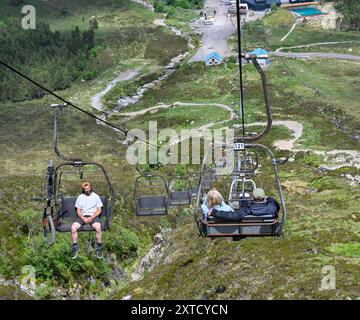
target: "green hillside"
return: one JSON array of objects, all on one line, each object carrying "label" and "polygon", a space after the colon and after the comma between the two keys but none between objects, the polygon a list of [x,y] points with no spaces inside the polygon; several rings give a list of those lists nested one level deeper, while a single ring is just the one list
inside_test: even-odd
[{"label": "green hillside", "polygon": [[[284,236],[279,238],[259,237],[235,241],[225,238],[212,240],[199,237],[193,221],[193,208],[172,208],[168,217],[140,218],[135,216],[133,196],[137,170],[125,158],[127,146],[123,144],[124,136],[108,127],[97,124],[96,120],[69,107],[60,118],[60,148],[63,153],[104,164],[117,191],[112,229],[104,235],[104,260],[95,259],[89,234],[80,234],[81,251],[76,261],[70,258],[71,241],[69,234],[58,234],[56,244],[49,248],[43,238],[41,222],[42,204],[30,199],[43,195],[46,169],[50,159],[56,159],[52,143],[52,103],[60,103],[53,96],[46,95],[0,66],[0,161],[0,223],[1,243],[0,268],[0,297],[12,299],[121,299],[126,296],[136,299],[357,299],[360,295],[360,249],[358,244],[360,235],[359,184],[352,184],[350,179],[360,175],[359,163],[341,149],[359,153],[360,117],[358,105],[360,64],[356,61],[310,60],[286,59],[286,66],[281,59],[274,58],[266,70],[274,121],[273,129],[261,142],[276,152],[276,157],[286,157],[290,160],[279,169],[288,209],[288,219]],[[100,98],[106,112],[113,112],[120,98],[136,95],[139,87],[167,74],[165,79],[145,92],[139,100],[107,118],[111,122],[125,129],[148,129],[148,121],[158,121],[158,127],[175,129],[198,128],[213,122],[213,128],[240,124],[240,119],[230,117],[239,110],[238,66],[234,57],[230,57],[221,65],[209,68],[201,62],[191,62],[190,57],[201,43],[195,31],[186,38],[176,35],[167,27],[154,25],[154,20],[158,18],[189,33],[189,21],[198,16],[197,1],[183,1],[193,6],[168,4],[167,12],[151,12],[146,7],[128,0],[39,1],[30,1],[37,9],[40,29],[25,31],[13,25],[16,35],[14,46],[19,49],[17,59],[12,59],[13,50],[0,45],[1,58],[85,110],[100,114],[91,107],[91,100],[116,79],[120,80]],[[244,34],[246,51],[260,46],[273,50],[282,46],[300,45],[329,40],[360,41],[359,31],[315,31],[302,26],[284,43],[278,43],[294,21],[286,12],[278,11],[260,20],[248,23]],[[245,123],[266,121],[260,79],[253,66],[249,64],[244,67]],[[17,289],[13,282],[18,276],[21,281],[26,264],[36,269],[36,292],[29,295]],[[8,0],[0,0],[0,30],[6,29],[21,17],[19,6],[10,6]],[[160,252],[136,281],[132,275],[153,246],[154,236],[161,232],[163,236]],[[303,125],[303,133],[295,143],[294,150],[275,150],[275,142],[293,139],[293,129],[275,122],[287,120]],[[269,158],[262,157],[261,179],[267,194],[276,196],[276,188]],[[336,290],[320,290],[324,267],[331,265],[336,269]],[[93,46],[81,45],[73,53],[65,44],[86,33],[93,33]],[[173,57],[186,52],[190,54],[168,73],[166,66]],[[105,190],[104,182],[97,174],[87,176],[100,194]],[[81,180],[76,176],[65,181],[67,190],[80,191]],[[58,33],[58,40],[39,45],[45,33],[52,40]],[[99,27],[91,32],[89,21],[95,15]],[[175,167],[165,166],[155,170],[166,175]],[[31,55],[25,56],[29,43],[34,47]],[[195,45],[193,49],[188,46],[189,37]],[[247,131],[261,130],[258,124]],[[269,35],[264,43],[264,27]],[[228,41],[234,47],[234,37]],[[118,79],[133,73],[125,80]]]}]

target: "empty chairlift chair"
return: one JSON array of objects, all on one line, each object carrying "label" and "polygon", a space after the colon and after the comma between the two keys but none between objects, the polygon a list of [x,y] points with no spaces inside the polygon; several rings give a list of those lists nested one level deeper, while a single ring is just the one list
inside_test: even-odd
[{"label": "empty chairlift chair", "polygon": [[[186,206],[191,204],[192,200],[192,193],[193,191],[189,178],[181,176],[175,176],[169,183],[170,206]],[[178,183],[178,185],[175,184]]]},{"label": "empty chairlift chair", "polygon": [[[165,180],[162,176],[158,175],[148,174],[144,174],[139,176],[136,180],[135,185],[135,192],[134,196],[135,202],[135,211],[136,215],[141,216],[160,216],[168,214],[168,188]],[[158,191],[155,189],[156,185],[161,189],[161,193],[154,195],[150,192],[142,193],[140,191],[141,185],[147,182],[148,189],[152,189],[154,191]]]}]

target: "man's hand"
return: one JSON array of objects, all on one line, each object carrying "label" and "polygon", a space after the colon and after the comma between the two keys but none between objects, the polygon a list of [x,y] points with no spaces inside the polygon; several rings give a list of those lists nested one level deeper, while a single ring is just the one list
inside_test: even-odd
[{"label": "man's hand", "polygon": [[91,216],[87,218],[88,223],[87,221],[88,225],[89,224],[93,221],[94,217],[95,216]]},{"label": "man's hand", "polygon": [[89,224],[91,222],[91,218],[86,217],[83,217],[82,221],[83,220],[85,224]]}]

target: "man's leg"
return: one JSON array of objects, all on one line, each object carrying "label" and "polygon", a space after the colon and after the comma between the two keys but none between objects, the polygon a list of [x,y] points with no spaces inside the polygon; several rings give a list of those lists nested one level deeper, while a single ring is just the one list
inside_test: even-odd
[{"label": "man's leg", "polygon": [[98,245],[100,243],[102,243],[102,233],[101,224],[100,222],[96,222],[93,224],[92,225],[96,232],[96,237]]},{"label": "man's leg", "polygon": [[96,231],[97,247],[97,258],[100,259],[103,257],[102,250],[102,231],[101,224],[100,222],[96,222],[92,224],[92,226],[95,230]]},{"label": "man's leg", "polygon": [[80,223],[76,222],[74,222],[71,227],[71,232],[72,242],[73,244],[77,244],[78,238],[78,230],[81,226]]},{"label": "man's leg", "polygon": [[78,222],[74,222],[71,227],[71,230],[72,244],[73,242],[71,254],[72,259],[74,259],[77,257],[79,250],[80,250],[77,242],[78,240],[78,230],[81,226],[82,225]]}]

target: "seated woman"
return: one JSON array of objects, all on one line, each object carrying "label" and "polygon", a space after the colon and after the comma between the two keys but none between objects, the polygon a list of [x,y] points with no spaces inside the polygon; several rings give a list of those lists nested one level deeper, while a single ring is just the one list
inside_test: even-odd
[{"label": "seated woman", "polygon": [[225,203],[223,198],[219,191],[217,189],[213,188],[206,195],[202,205],[201,206],[203,213],[203,219],[205,222],[210,214],[211,216],[213,212],[217,211],[222,212],[225,214],[229,213],[234,211],[230,206]]},{"label": "seated woman", "polygon": [[260,188],[256,188],[253,192],[253,196],[254,202],[250,203],[249,206],[250,213],[249,214],[257,216],[270,215],[273,217],[278,217],[278,213],[280,209],[280,207],[278,203],[274,198],[267,196],[265,196],[265,194],[264,190]]}]

